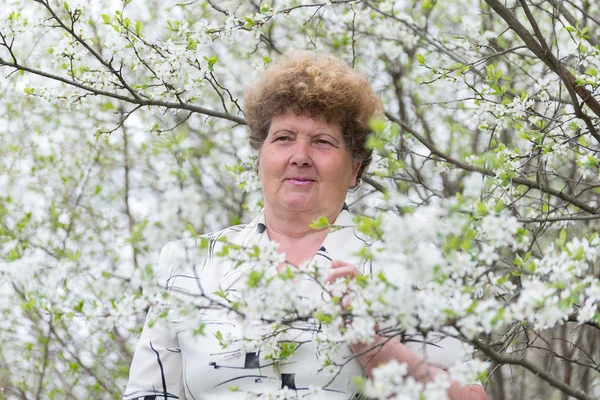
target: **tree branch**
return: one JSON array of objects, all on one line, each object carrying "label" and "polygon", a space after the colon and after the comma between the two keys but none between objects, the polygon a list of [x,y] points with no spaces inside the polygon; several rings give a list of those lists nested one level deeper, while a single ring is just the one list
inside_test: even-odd
[{"label": "tree branch", "polygon": [[364,182],[368,184],[378,191],[382,193],[386,193],[388,189],[386,187],[369,176],[363,175],[363,177],[361,178]]},{"label": "tree branch", "polygon": [[[495,177],[496,173],[492,170],[477,167],[460,161],[438,150],[433,143],[410,127],[407,123],[401,120],[390,113],[386,111],[385,116],[399,125],[402,129],[411,134],[431,151],[431,153],[462,169],[473,172],[477,172],[490,177]],[[591,214],[598,214],[599,210],[588,205],[575,197],[552,188],[547,185],[547,183],[542,183],[518,177],[511,178],[511,183],[524,185],[533,189],[536,189],[566,201]]]},{"label": "tree branch", "polygon": [[[108,387],[109,381],[105,381],[98,376],[91,368],[87,366],[77,354],[70,349],[65,341],[57,332],[52,322],[52,315],[46,317],[37,309],[35,309],[29,313],[36,314],[39,319],[48,323],[49,332],[58,342],[62,347],[75,361],[83,369],[96,380],[97,384],[110,393],[117,396],[119,395],[119,391],[117,387]],[[20,288],[17,284],[13,282],[12,287],[21,299],[23,301],[27,301],[27,296],[22,288]],[[30,320],[35,323],[33,319]]]},{"label": "tree branch", "polygon": [[44,347],[42,365],[42,370],[40,374],[38,385],[36,392],[36,397],[35,395],[36,400],[41,400],[42,391],[47,369],[49,363],[50,345],[51,336],[51,332],[49,329],[47,334],[44,338],[44,342],[43,343]]},{"label": "tree branch", "polygon": [[530,361],[524,358],[509,355],[496,352],[490,346],[479,340],[473,340],[471,343],[494,361],[501,364],[518,365],[528,370],[551,385],[565,393],[575,398],[583,400],[593,400],[593,397],[588,396],[587,394],[580,390],[578,390],[558,379]]},{"label": "tree branch", "polygon": [[539,218],[522,218],[518,219],[519,222],[526,223],[544,223],[548,222],[569,221],[587,221],[600,219],[600,215],[594,215],[586,216],[576,215],[570,216],[566,215],[566,216],[553,217]]},{"label": "tree branch", "polygon": [[137,100],[141,98],[127,83],[120,72],[114,69],[111,62],[108,62],[97,52],[80,36],[75,32],[73,28],[69,28],[56,14],[47,1],[38,1],[45,7],[57,23],[95,58],[99,62],[111,72],[119,81],[123,87]]},{"label": "tree branch", "polygon": [[[590,118],[582,110],[577,99],[577,95],[581,98],[586,105],[600,118],[600,104],[586,88],[576,84],[576,78],[570,71],[566,70],[562,64],[547,47],[544,48],[545,41],[540,45],[530,33],[518,20],[513,13],[498,0],[485,0],[488,5],[494,10],[523,41],[532,52],[554,72],[560,77],[572,98],[576,116],[582,119],[585,123],[592,136],[600,143],[600,136]],[[538,34],[538,38],[543,37],[529,9],[524,1],[521,1],[528,19]]]},{"label": "tree branch", "polygon": [[[550,0],[553,6],[553,7],[557,8],[560,13],[570,25],[574,27],[578,26],[581,28],[585,28],[588,24],[581,23],[575,19],[575,18],[564,5],[564,0]],[[595,46],[599,46],[600,42],[596,38],[592,36],[588,36],[583,39],[588,41],[591,45]]]},{"label": "tree branch", "polygon": [[63,77],[40,70],[13,63],[0,58],[0,66],[5,66],[64,83],[70,86],[76,87],[96,95],[103,96],[142,106],[154,106],[163,107],[169,109],[178,109],[185,110],[205,115],[232,121],[238,124],[243,125],[247,124],[243,118],[223,112],[216,111],[199,106],[187,103],[155,100],[140,98],[135,98],[99,89],[73,81]]}]

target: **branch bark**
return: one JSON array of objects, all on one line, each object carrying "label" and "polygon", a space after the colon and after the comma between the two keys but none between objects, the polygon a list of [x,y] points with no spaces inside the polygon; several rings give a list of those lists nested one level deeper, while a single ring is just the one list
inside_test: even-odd
[{"label": "branch bark", "polygon": [[590,117],[583,112],[577,98],[578,95],[582,100],[592,111],[596,116],[600,117],[600,104],[586,88],[577,85],[575,76],[569,71],[564,66],[549,49],[526,3],[522,0],[521,2],[528,19],[540,41],[539,43],[519,21],[511,11],[498,0],[484,0],[508,25],[523,41],[529,50],[535,54],[548,68],[559,76],[569,93],[573,102],[576,116],[584,121],[591,135],[600,143],[600,135],[592,122]]},{"label": "branch bark", "polygon": [[57,81],[78,88],[95,95],[103,96],[114,99],[141,106],[152,106],[163,107],[169,109],[178,109],[185,110],[201,114],[231,121],[241,125],[246,125],[245,120],[241,117],[236,116],[228,113],[216,111],[192,104],[180,102],[173,102],[140,98],[136,98],[116,93],[98,89],[63,77],[40,70],[24,66],[16,63],[10,62],[0,58],[0,66],[5,66]]},{"label": "branch bark", "polygon": [[[45,7],[52,17],[59,25],[63,29],[70,35],[83,47],[99,62],[105,67],[118,79],[121,84],[135,99],[139,99],[140,96],[130,87],[121,74],[113,67],[111,62],[108,62],[97,52],[80,36],[75,32],[73,28],[69,28],[58,16],[47,1],[34,0],[40,3]],[[72,25],[74,27],[74,21]]]},{"label": "branch bark", "polygon": [[[31,313],[36,315],[43,321],[47,323],[49,329],[48,334],[54,337],[55,339],[66,352],[72,357],[74,361],[92,377],[96,380],[97,384],[109,393],[117,397],[120,395],[119,389],[111,383],[102,379],[89,367],[82,360],[79,355],[72,351],[65,340],[58,334],[52,321],[52,315],[48,316],[44,316],[38,309],[34,309]],[[12,286],[15,291],[23,301],[27,301],[27,296],[22,288],[21,288],[13,281]],[[37,322],[32,319],[32,323]],[[108,387],[110,383],[112,387]]]},{"label": "branch bark", "polygon": [[593,400],[593,397],[588,396],[587,394],[580,390],[578,390],[558,379],[530,361],[524,358],[509,355],[496,352],[488,345],[478,340],[474,340],[470,342],[477,348],[497,363],[521,366],[534,374],[556,388],[569,395],[577,399],[584,400]]},{"label": "branch bark", "polygon": [[[579,23],[579,28],[584,28],[588,25],[585,23],[581,23],[575,19],[575,18],[570,12],[564,5],[564,0],[550,0],[553,6],[553,7],[557,8],[560,13],[571,26],[575,27]],[[600,43],[594,36],[590,36],[585,38],[591,45],[596,46],[600,45]]]},{"label": "branch bark", "polygon": [[[439,157],[453,165],[467,171],[476,172],[492,177],[497,176],[494,171],[474,166],[457,160],[449,155],[444,153],[436,148],[434,144],[422,135],[417,132],[405,122],[390,113],[386,112],[386,117],[399,125],[403,129],[414,136],[415,138],[429,149],[431,153]],[[519,177],[511,178],[511,183],[524,185],[532,189],[536,189],[566,201],[579,208],[591,214],[598,214],[599,210],[589,205],[573,196],[549,187],[546,183],[542,183]]]}]

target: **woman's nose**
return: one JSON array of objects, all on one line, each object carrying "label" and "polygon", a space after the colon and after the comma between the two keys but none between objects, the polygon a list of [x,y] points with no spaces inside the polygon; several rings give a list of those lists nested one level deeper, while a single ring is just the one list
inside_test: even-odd
[{"label": "woman's nose", "polygon": [[290,163],[299,166],[312,166],[311,148],[311,144],[309,140],[303,140],[301,139],[296,141],[294,146],[292,146],[290,158]]}]

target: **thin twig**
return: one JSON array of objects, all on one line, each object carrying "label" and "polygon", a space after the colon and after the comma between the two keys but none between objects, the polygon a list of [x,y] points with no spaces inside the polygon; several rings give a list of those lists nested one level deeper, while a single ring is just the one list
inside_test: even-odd
[{"label": "thin twig", "polygon": [[600,215],[583,216],[579,215],[574,215],[572,216],[568,216],[537,218],[519,218],[518,221],[524,223],[543,223],[548,222],[569,221],[585,221],[596,220],[600,219]]},{"label": "thin twig", "polygon": [[223,112],[216,111],[192,104],[179,102],[173,102],[131,97],[99,89],[76,82],[63,77],[40,70],[9,62],[0,57],[0,66],[5,66],[61,82],[66,84],[89,92],[93,94],[107,97],[142,106],[154,106],[163,107],[169,109],[176,109],[185,110],[231,121],[241,125],[247,124],[243,118]]},{"label": "thin twig", "polygon": [[567,384],[556,377],[550,374],[540,367],[529,360],[525,358],[499,353],[495,351],[487,344],[479,340],[472,340],[471,342],[476,348],[480,350],[497,363],[503,364],[516,365],[520,366],[528,370],[551,385],[565,393],[575,398],[582,400],[593,400],[593,397],[588,396],[586,393]]},{"label": "thin twig", "polygon": [[[473,172],[477,172],[490,177],[495,177],[496,173],[492,170],[478,167],[459,161],[437,149],[433,143],[410,127],[407,123],[394,116],[393,114],[386,112],[386,116],[391,120],[399,125],[403,129],[415,137],[415,138],[429,149],[431,153],[462,169]],[[552,188],[546,184],[518,177],[511,178],[511,183],[517,185],[524,185],[533,189],[537,189],[541,192],[546,193],[566,201],[591,214],[597,215],[599,210],[572,196]]]},{"label": "thin twig", "polygon": [[[539,43],[519,21],[511,11],[498,0],[485,0],[488,5],[494,10],[523,41],[531,51],[555,73],[560,77],[571,97],[573,101],[573,106],[575,110],[575,115],[584,121],[591,135],[600,143],[600,135],[589,117],[582,110],[577,99],[578,95],[588,107],[600,118],[600,103],[594,97],[585,87],[577,85],[575,76],[563,66],[561,62],[554,55],[545,44],[545,40]],[[522,5],[524,5],[524,10],[531,25],[534,26],[534,31],[538,32],[538,39],[543,39],[543,35],[539,29],[527,5],[522,0]]]}]

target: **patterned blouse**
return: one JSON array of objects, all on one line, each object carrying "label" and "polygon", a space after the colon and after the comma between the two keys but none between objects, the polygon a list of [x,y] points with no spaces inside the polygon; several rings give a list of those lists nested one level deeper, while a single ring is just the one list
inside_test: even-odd
[{"label": "patterned blouse", "polygon": [[[285,363],[275,364],[272,359],[263,358],[260,350],[247,352],[242,348],[222,348],[217,337],[240,331],[239,324],[234,316],[223,318],[223,313],[207,310],[199,311],[203,330],[202,334],[197,334],[199,324],[176,318],[156,319],[157,314],[169,308],[168,300],[156,300],[149,313],[131,365],[129,380],[123,400],[185,399],[204,400],[244,399],[249,397],[272,398],[267,395],[285,387],[293,398],[328,399],[358,399],[362,397],[351,378],[365,374],[349,348],[345,346],[332,356],[333,362],[345,366],[334,376],[323,367],[323,360],[312,340],[314,333],[309,329],[300,331],[291,340],[300,346]],[[160,254],[160,270],[165,272],[165,286],[167,291],[187,294],[191,300],[200,293],[211,294],[218,290],[235,290],[239,271],[234,262],[224,262],[217,255],[224,241],[246,247],[268,242],[263,212],[249,224],[230,227],[204,237],[208,238],[208,249],[200,250],[197,238],[168,243]],[[352,217],[345,205],[333,225],[346,227],[330,231],[315,257],[321,257],[327,260],[340,260],[354,264],[363,274],[373,274],[373,266],[353,253],[369,244],[354,227]],[[453,338],[428,337],[426,341],[412,341],[406,345],[432,363],[446,368],[460,356],[461,343]]]}]

